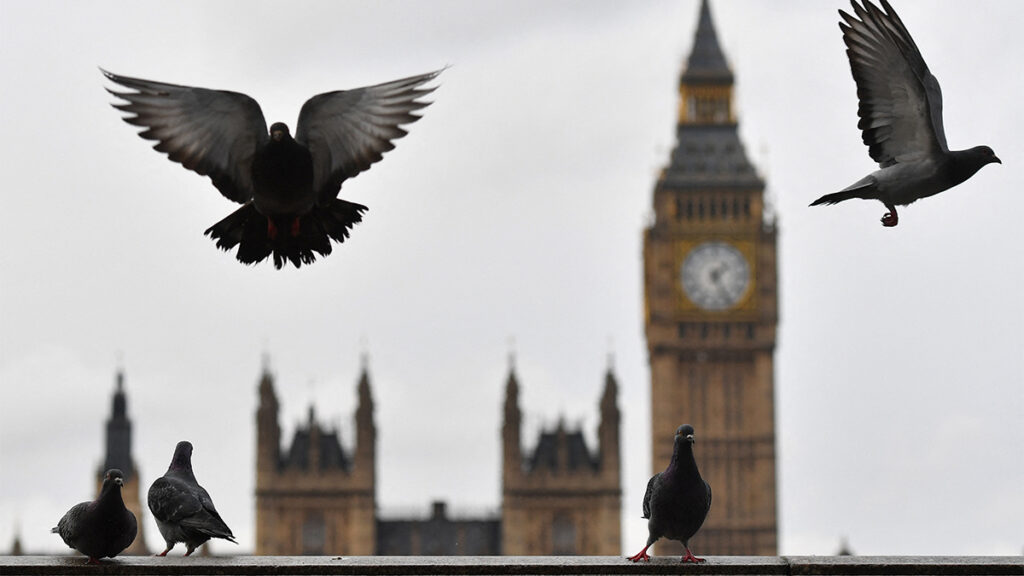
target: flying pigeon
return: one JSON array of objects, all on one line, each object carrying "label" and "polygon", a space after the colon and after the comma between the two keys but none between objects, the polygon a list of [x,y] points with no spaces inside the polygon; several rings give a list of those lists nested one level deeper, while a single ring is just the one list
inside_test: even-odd
[{"label": "flying pigeon", "polygon": [[100,558],[107,557],[113,558],[132,544],[137,534],[137,520],[133,513],[125,507],[120,490],[125,479],[120,469],[110,469],[105,474],[100,494],[95,501],[78,503],[68,511],[51,531],[58,534],[68,546],[88,556],[90,564],[98,564]]},{"label": "flying pigeon", "polygon": [[840,24],[859,98],[859,128],[870,155],[881,166],[878,170],[842,190],[817,199],[810,205],[833,204],[853,198],[880,200],[888,210],[881,220],[883,226],[892,227],[898,224],[896,205],[907,205],[919,199],[934,195],[966,181],[985,165],[1002,162],[988,146],[977,146],[966,150],[950,151],[947,146],[942,117],[942,97],[937,79],[931,74],[914,41],[899,17],[886,0],[880,0],[885,12],[868,0],[863,0],[864,7],[851,0],[858,19],[841,10],[839,14],[845,22]]},{"label": "flying pigeon", "polygon": [[184,542],[187,547],[185,556],[189,556],[195,549],[213,537],[225,539],[237,544],[230,529],[220,517],[207,491],[197,483],[191,464],[192,444],[186,440],[177,444],[170,465],[165,475],[154,482],[148,491],[148,505],[166,542],[166,549],[157,556],[164,556],[179,542]]},{"label": "flying pigeon", "polygon": [[307,100],[300,110],[294,137],[285,123],[274,122],[268,131],[260,106],[249,96],[235,92],[177,85],[116,75],[101,69],[107,79],[131,91],[107,91],[124,102],[112,105],[127,114],[123,121],[146,129],[138,134],[144,139],[157,141],[153,148],[188,169],[211,178],[213,185],[227,198],[243,206],[205,231],[223,251],[237,246],[236,259],[246,264],[258,263],[271,255],[278,270],[289,261],[296,267],[315,261],[315,253],[325,256],[332,252],[331,240],[342,243],[368,207],[336,198],[344,181],[368,169],[394,146],[393,141],[408,133],[400,127],[420,119],[414,112],[430,104],[419,99],[437,88],[421,86],[438,76],[438,71],[366,87],[320,94]]},{"label": "flying pigeon", "polygon": [[701,477],[693,454],[694,428],[686,423],[676,430],[672,457],[666,469],[650,478],[643,500],[643,517],[648,519],[649,536],[645,547],[637,554],[627,558],[633,561],[649,561],[648,548],[661,537],[681,541],[686,551],[681,561],[699,563],[706,560],[694,556],[688,546],[689,539],[696,534],[703,523],[711,507],[712,497],[711,487]]}]

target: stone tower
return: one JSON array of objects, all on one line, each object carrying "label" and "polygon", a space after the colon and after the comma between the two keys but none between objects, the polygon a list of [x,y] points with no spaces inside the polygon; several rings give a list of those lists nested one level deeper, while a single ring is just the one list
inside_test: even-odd
[{"label": "stone tower", "polygon": [[122,555],[149,555],[145,540],[145,522],[142,515],[143,510],[140,499],[140,484],[137,465],[131,455],[132,424],[127,415],[127,401],[124,389],[124,375],[120,369],[116,376],[116,387],[112,400],[111,417],[107,420],[105,434],[106,444],[104,461],[97,471],[96,482],[96,495],[100,493],[106,469],[118,468],[124,473],[124,483],[122,489],[122,497],[127,508],[135,514],[138,526],[137,538]]},{"label": "stone tower", "polygon": [[604,392],[600,404],[601,418],[597,433],[598,446],[596,451],[590,451],[580,430],[568,430],[561,421],[555,430],[543,431],[533,453],[525,456],[520,443],[521,414],[518,403],[519,386],[514,367],[510,365],[504,405],[503,446],[502,555],[617,555],[621,552],[620,533],[621,495],[619,445],[619,412],[616,401],[617,383],[610,367],[605,378]]},{"label": "stone tower", "polygon": [[[654,222],[644,233],[645,324],[651,374],[652,472],[663,471],[671,456],[675,428],[689,422],[696,430],[695,454],[703,476],[713,486],[714,502],[703,528],[689,544],[696,554],[719,554],[776,555],[776,487],[773,360],[777,321],[776,230],[774,219],[765,213],[764,183],[748,159],[739,139],[733,105],[733,74],[720,47],[707,0],[702,0],[693,48],[680,80],[676,145],[655,186],[653,196]],[[682,551],[677,542],[660,544],[659,555]]]},{"label": "stone tower", "polygon": [[375,445],[376,433],[373,416],[373,402],[365,358],[357,387],[358,403],[355,415],[356,435],[354,454],[349,454],[342,445],[338,430],[328,429],[318,423],[311,405],[306,423],[297,428],[290,448],[282,453],[278,417],[279,406],[273,384],[273,377],[265,364],[259,384],[259,405],[257,413],[256,530],[256,555],[372,555],[375,550]]}]

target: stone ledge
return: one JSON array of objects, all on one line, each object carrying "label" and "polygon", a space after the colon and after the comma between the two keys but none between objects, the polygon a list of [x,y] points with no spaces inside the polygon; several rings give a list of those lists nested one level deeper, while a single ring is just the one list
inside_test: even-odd
[{"label": "stone ledge", "polygon": [[678,557],[655,557],[648,563],[633,563],[621,557],[560,557],[538,556],[500,557],[337,557],[325,556],[305,557],[283,556],[185,557],[156,558],[152,557],[128,557],[106,560],[99,566],[87,564],[83,556],[0,556],[0,575],[72,575],[76,574],[105,575],[256,575],[273,574],[296,575],[392,575],[397,576],[438,575],[576,575],[660,574],[765,575],[970,575],[1001,575],[1024,576],[1024,557],[845,556],[738,557],[732,556],[708,557],[706,564],[680,564]]}]

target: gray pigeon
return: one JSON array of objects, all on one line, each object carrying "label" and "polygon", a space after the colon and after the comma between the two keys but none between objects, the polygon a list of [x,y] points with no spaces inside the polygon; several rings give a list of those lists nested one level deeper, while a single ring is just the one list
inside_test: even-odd
[{"label": "gray pigeon", "polygon": [[919,199],[934,195],[966,181],[987,163],[1002,163],[989,146],[978,146],[965,150],[949,151],[943,127],[941,91],[937,80],[930,72],[915,43],[901,20],[886,0],[881,0],[884,12],[868,0],[861,6],[854,0],[852,5],[858,19],[840,10],[839,14],[845,22],[840,24],[859,98],[859,127],[870,155],[881,168],[844,189],[817,199],[810,205],[833,204],[853,198],[880,200],[888,210],[881,220],[887,228],[898,224],[896,205],[907,205]]},{"label": "gray pigeon", "polygon": [[157,556],[164,556],[179,542],[184,542],[187,547],[185,556],[189,556],[195,549],[213,537],[225,539],[237,544],[230,529],[221,518],[206,490],[198,484],[192,470],[191,459],[193,447],[189,441],[182,441],[177,444],[170,465],[165,475],[154,482],[148,491],[148,505],[166,542],[166,549]]},{"label": "gray pigeon", "polygon": [[108,557],[113,558],[132,544],[137,534],[137,521],[133,513],[125,507],[121,493],[124,478],[120,469],[110,469],[105,474],[100,494],[96,500],[77,504],[68,511],[51,531],[58,534],[68,546],[88,556],[90,564],[97,564],[100,558]]},{"label": "gray pigeon", "polygon": [[672,457],[666,469],[650,478],[643,500],[643,517],[648,519],[649,536],[645,547],[637,554],[627,558],[633,561],[649,561],[648,548],[662,537],[681,541],[686,551],[681,561],[699,563],[706,560],[694,556],[688,547],[688,541],[701,527],[711,507],[712,497],[711,487],[701,477],[693,454],[694,428],[687,423],[676,430]]},{"label": "gray pigeon", "polygon": [[315,261],[314,252],[326,257],[332,250],[331,241],[342,243],[368,207],[336,198],[344,181],[368,169],[406,133],[400,126],[414,122],[421,116],[412,113],[430,104],[418,99],[436,88],[420,88],[442,71],[351,90],[323,93],[308,99],[300,110],[294,138],[285,123],[273,123],[268,131],[260,106],[249,96],[235,92],[176,85],[121,76],[103,70],[107,79],[132,91],[124,92],[107,91],[125,102],[113,106],[129,115],[123,121],[146,129],[138,134],[144,139],[158,141],[153,147],[193,172],[209,177],[222,195],[243,206],[205,231],[225,251],[237,246],[236,259],[250,265],[272,256],[278,270],[289,261],[296,267]]}]

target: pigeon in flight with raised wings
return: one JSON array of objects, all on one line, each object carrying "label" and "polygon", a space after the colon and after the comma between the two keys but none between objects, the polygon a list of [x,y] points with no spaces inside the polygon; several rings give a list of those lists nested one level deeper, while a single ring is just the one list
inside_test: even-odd
[{"label": "pigeon in flight with raised wings", "polygon": [[950,151],[946,143],[942,114],[942,99],[939,83],[929,70],[910,34],[897,14],[886,0],[880,0],[885,12],[868,0],[861,7],[856,0],[851,0],[856,17],[840,10],[842,32],[859,98],[859,128],[870,155],[880,165],[879,169],[844,189],[817,199],[810,205],[833,204],[853,198],[880,200],[888,210],[881,220],[885,227],[898,225],[897,205],[907,205],[919,199],[934,195],[966,181],[987,163],[1002,163],[989,146],[977,146],[966,150]]},{"label": "pigeon in flight with raised wings", "polygon": [[295,267],[315,261],[315,253],[325,256],[333,251],[331,241],[342,243],[368,207],[336,198],[344,181],[368,169],[407,132],[401,127],[421,118],[415,112],[430,104],[420,99],[437,88],[423,86],[438,76],[441,70],[377,85],[320,94],[307,100],[300,110],[294,138],[286,124],[276,121],[268,130],[259,104],[249,96],[235,92],[183,86],[116,75],[104,70],[106,78],[130,91],[107,90],[123,102],[112,105],[127,114],[123,121],[146,129],[138,133],[144,139],[158,141],[153,147],[189,170],[208,177],[225,197],[243,206],[205,231],[224,251],[238,246],[236,258],[247,265],[272,257],[278,270],[290,261]]}]

